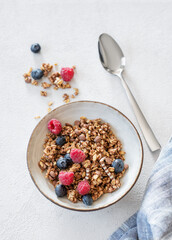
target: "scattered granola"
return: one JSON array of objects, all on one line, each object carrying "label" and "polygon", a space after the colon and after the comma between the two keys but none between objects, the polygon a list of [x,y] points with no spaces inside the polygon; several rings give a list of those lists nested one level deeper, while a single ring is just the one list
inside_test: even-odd
[{"label": "scattered granola", "polygon": [[48,106],[52,106],[53,104],[53,102],[51,100],[48,104]]},{"label": "scattered granola", "polygon": [[30,67],[28,74],[31,74],[32,70],[32,67]]},{"label": "scattered granola", "polygon": [[61,77],[60,73],[56,72],[57,73],[53,73],[49,78],[49,80],[53,83],[51,84],[56,85],[54,86],[58,88],[56,89],[54,90],[57,90],[59,88],[63,89],[70,88],[71,88],[71,85],[69,83],[65,83]]},{"label": "scattered granola", "polygon": [[47,92],[46,91],[42,91],[40,92],[41,96],[47,96]]},{"label": "scattered granola", "polygon": [[63,88],[63,80],[60,78],[56,78],[55,83],[54,81],[55,86],[56,84],[58,88]]},{"label": "scattered granola", "polygon": [[63,96],[64,100],[63,100],[65,103],[69,103],[70,101],[69,95],[65,93],[64,95],[63,93]]},{"label": "scattered granola", "polygon": [[39,117],[41,116],[37,116],[33,118],[38,119],[41,118]]},{"label": "scattered granola", "polygon": [[79,93],[79,89],[78,88],[74,88],[75,92],[74,94],[76,97]]},{"label": "scattered granola", "polygon": [[57,90],[58,90],[58,87],[57,86],[52,89]]},{"label": "scattered granola", "polygon": [[48,108],[48,112],[49,112],[53,109],[50,108]]},{"label": "scattered granola", "polygon": [[32,79],[31,80],[30,74],[26,73],[22,76],[24,76],[24,79],[26,83],[31,83]]},{"label": "scattered granola", "polygon": [[32,85],[37,86],[38,86],[38,82],[35,80],[33,80],[32,83]]},{"label": "scattered granola", "polygon": [[43,63],[41,67],[41,69],[44,73],[44,75],[46,78],[51,71],[52,71],[53,67],[53,65],[51,65],[48,63],[49,64]]},{"label": "scattered granola", "polygon": [[56,85],[55,82],[58,78],[59,80],[61,76],[59,72],[54,72],[56,73],[52,73],[49,78],[50,82],[55,85]]},{"label": "scattered granola", "polygon": [[116,159],[125,160],[125,153],[122,149],[122,144],[112,131],[109,124],[101,121],[101,119],[90,120],[82,116],[80,120],[76,120],[74,125],[67,123],[62,128],[60,135],[65,137],[66,140],[62,146],[57,144],[58,136],[51,133],[47,134],[43,147],[43,154],[38,164],[41,170],[42,171],[46,171],[46,177],[55,187],[61,183],[58,178],[59,174],[62,170],[58,167],[56,163],[59,158],[63,158],[66,161],[72,161],[70,157],[70,153],[72,149],[80,149],[85,155],[85,160],[80,163],[67,163],[66,167],[63,172],[74,172],[74,177],[73,182],[65,187],[67,191],[67,198],[71,201],[75,203],[78,201],[82,201],[82,196],[77,189],[80,182],[85,181],[89,182],[90,189],[89,193],[93,201],[95,201],[105,193],[110,193],[118,189],[121,185],[120,179],[128,168],[128,164],[124,164],[124,168],[121,172],[115,173],[115,170],[111,163]]},{"label": "scattered granola", "polygon": [[31,83],[32,79],[30,76],[31,76],[32,68],[30,68],[28,73],[25,73],[23,74],[25,82],[27,83]]},{"label": "scattered granola", "polygon": [[[69,82],[68,82],[71,77],[69,73],[69,70],[72,71],[72,78],[74,74],[74,70],[77,68],[74,66],[71,67],[73,68],[62,68],[61,71],[64,75],[65,74],[65,78],[63,75],[63,80],[62,77],[61,73],[56,71],[57,72],[52,72],[52,71],[53,69],[53,65],[52,65],[48,63],[43,63],[40,69],[39,69],[44,77],[48,77],[50,83],[46,82],[45,81],[41,83],[41,87],[42,87],[45,89],[50,88],[52,85],[54,90],[63,89],[71,88],[71,86]],[[33,77],[31,73],[33,73],[33,71],[31,67],[29,71],[29,72],[24,74],[24,79],[26,83],[30,83],[35,86],[38,86],[39,82],[37,81],[36,76],[33,80]],[[63,98],[65,99],[63,101],[66,103],[70,102],[70,97],[71,99],[74,98],[79,94],[79,92],[78,88],[74,88],[74,94],[70,95],[71,96],[64,94]],[[41,91],[41,96],[47,96],[47,92],[45,91]],[[55,63],[54,62],[54,66],[57,66],[59,64]],[[53,73],[51,73],[50,77],[49,74],[51,72]],[[36,71],[35,69],[34,71]],[[39,80],[40,82],[40,79]]]},{"label": "scattered granola", "polygon": [[50,84],[46,82],[42,82],[41,85],[44,89],[46,89],[52,86],[50,85],[52,84]]}]

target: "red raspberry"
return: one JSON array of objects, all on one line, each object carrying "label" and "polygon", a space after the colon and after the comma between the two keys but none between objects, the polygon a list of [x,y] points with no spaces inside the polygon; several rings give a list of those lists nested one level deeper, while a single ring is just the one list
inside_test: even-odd
[{"label": "red raspberry", "polygon": [[79,194],[84,195],[88,194],[90,190],[90,186],[88,182],[89,181],[83,180],[85,181],[81,181],[78,185],[77,190],[79,193]]},{"label": "red raspberry", "polygon": [[60,183],[64,185],[68,185],[72,184],[74,177],[74,173],[72,172],[66,172],[60,171],[59,176],[59,181],[62,182]]},{"label": "red raspberry", "polygon": [[70,153],[70,156],[73,162],[76,163],[80,163],[84,161],[86,157],[84,152],[82,150],[78,149],[72,149]]},{"label": "red raspberry", "polygon": [[51,119],[48,123],[48,128],[50,131],[51,132],[54,134],[59,134],[60,133],[62,129],[62,125],[61,125],[60,121],[59,121],[56,119]]},{"label": "red raspberry", "polygon": [[62,68],[61,71],[61,75],[63,80],[67,82],[71,80],[72,79],[74,75],[74,71],[73,68],[65,67],[66,68]]}]

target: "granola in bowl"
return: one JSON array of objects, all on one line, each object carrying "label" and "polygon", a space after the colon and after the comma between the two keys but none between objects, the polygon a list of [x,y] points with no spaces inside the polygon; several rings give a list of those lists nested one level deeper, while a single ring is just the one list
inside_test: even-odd
[{"label": "granola in bowl", "polygon": [[48,127],[50,131],[46,136],[43,148],[43,154],[38,164],[42,172],[46,172],[45,176],[50,182],[54,186],[57,197],[62,197],[66,195],[69,200],[74,203],[82,200],[85,205],[90,205],[104,194],[107,193],[112,193],[121,187],[121,182],[120,180],[123,176],[128,168],[128,164],[124,164],[125,158],[125,153],[122,149],[122,144],[112,131],[109,124],[99,119],[90,120],[85,117],[81,117],[80,120],[76,120],[73,125],[67,123],[62,127],[60,122],[55,119],[49,120]]}]

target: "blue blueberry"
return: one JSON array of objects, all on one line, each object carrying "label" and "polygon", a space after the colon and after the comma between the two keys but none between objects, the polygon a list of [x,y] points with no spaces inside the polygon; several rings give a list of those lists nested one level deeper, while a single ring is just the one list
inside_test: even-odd
[{"label": "blue blueberry", "polygon": [[68,167],[68,163],[66,159],[62,157],[58,159],[56,163],[57,167],[60,169],[66,169]]},{"label": "blue blueberry", "polygon": [[120,159],[115,159],[112,163],[112,168],[113,166],[115,170],[113,171],[116,173],[121,173],[123,171],[124,167],[124,162]]},{"label": "blue blueberry", "polygon": [[38,80],[42,78],[43,76],[43,71],[40,69],[34,69],[36,70],[32,70],[31,75],[33,79]]},{"label": "blue blueberry", "polygon": [[66,140],[64,136],[59,136],[56,140],[56,144],[60,146],[63,146],[66,142]]},{"label": "blue blueberry", "polygon": [[84,195],[82,198],[83,203],[88,206],[92,205],[93,201],[92,197],[90,196],[92,195],[86,194],[88,195]]},{"label": "blue blueberry", "polygon": [[74,164],[73,163],[73,162],[71,158],[69,153],[67,153],[67,155],[66,153],[64,157],[67,161],[68,165]]},{"label": "blue blueberry", "polygon": [[55,192],[58,197],[62,197],[66,195],[67,193],[67,191],[64,185],[60,184],[56,186],[55,191]]},{"label": "blue blueberry", "polygon": [[37,43],[31,45],[31,50],[33,53],[37,53],[41,50],[41,46]]}]

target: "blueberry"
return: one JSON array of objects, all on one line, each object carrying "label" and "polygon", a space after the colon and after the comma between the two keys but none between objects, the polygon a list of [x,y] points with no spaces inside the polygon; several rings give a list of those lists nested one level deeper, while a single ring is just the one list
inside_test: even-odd
[{"label": "blueberry", "polygon": [[40,69],[34,69],[36,70],[32,70],[31,75],[33,79],[37,80],[42,78],[43,76],[43,71]]},{"label": "blueberry", "polygon": [[56,144],[60,146],[63,146],[66,142],[66,140],[64,136],[59,136],[56,140]]},{"label": "blueberry", "polygon": [[31,45],[31,50],[33,53],[37,53],[41,50],[41,46],[37,43]]},{"label": "blueberry", "polygon": [[67,161],[68,165],[74,164],[73,163],[73,162],[71,158],[69,153],[67,153],[67,155],[66,153],[64,157]]},{"label": "blueberry", "polygon": [[116,173],[121,173],[123,171],[124,167],[124,162],[120,159],[115,159],[112,163],[112,168],[113,166],[115,170],[113,171]]},{"label": "blueberry", "polygon": [[84,195],[82,198],[82,200],[84,204],[89,206],[92,205],[93,201],[92,197],[90,196],[92,195],[86,194],[88,195]]},{"label": "blueberry", "polygon": [[58,159],[56,163],[57,167],[60,169],[66,169],[68,167],[68,163],[66,159],[62,157]]},{"label": "blueberry", "polygon": [[62,197],[66,195],[67,193],[67,191],[64,185],[60,184],[56,186],[55,191],[55,192],[58,197]]}]

